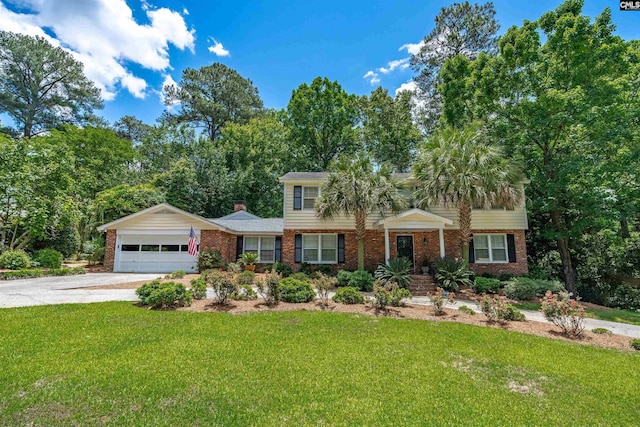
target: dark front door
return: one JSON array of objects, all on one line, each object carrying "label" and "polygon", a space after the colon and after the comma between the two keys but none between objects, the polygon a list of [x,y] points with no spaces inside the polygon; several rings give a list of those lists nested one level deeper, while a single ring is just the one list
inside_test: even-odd
[{"label": "dark front door", "polygon": [[411,263],[412,267],[414,266],[414,257],[413,236],[409,235],[402,235],[397,237],[397,254],[398,258],[404,257],[408,259]]}]

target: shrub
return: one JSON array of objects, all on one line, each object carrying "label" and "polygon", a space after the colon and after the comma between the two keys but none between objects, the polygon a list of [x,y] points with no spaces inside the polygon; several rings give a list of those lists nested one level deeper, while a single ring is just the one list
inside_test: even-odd
[{"label": "shrub", "polygon": [[512,321],[525,321],[526,319],[525,315],[521,312],[514,306],[510,304],[506,304],[506,311],[505,320]]},{"label": "shrub", "polygon": [[548,321],[561,328],[564,334],[571,338],[578,338],[582,335],[584,328],[585,309],[579,304],[577,300],[571,298],[571,294],[564,291],[554,295],[551,291],[547,291],[541,302],[540,310]]},{"label": "shrub", "polygon": [[458,308],[459,311],[470,315],[475,315],[476,313],[474,310],[469,307],[465,305],[462,306]]},{"label": "shrub", "polygon": [[214,271],[207,274],[207,280],[213,289],[216,296],[214,299],[217,304],[221,305],[225,305],[229,302],[230,297],[236,290],[236,286],[233,282],[231,274],[227,272],[218,271]]},{"label": "shrub", "polygon": [[630,346],[634,349],[636,350],[640,350],[640,339],[632,339],[630,342]]},{"label": "shrub", "polygon": [[191,280],[191,286],[190,291],[193,298],[198,300],[207,298],[206,297],[207,286],[204,278],[199,278]]},{"label": "shrub", "polygon": [[612,296],[606,300],[608,305],[619,308],[636,310],[640,309],[640,289],[636,288],[626,285],[621,285],[616,288]]},{"label": "shrub", "polygon": [[54,249],[43,249],[35,252],[32,258],[34,263],[35,263],[41,267],[59,269],[62,265],[63,259],[63,255],[58,251]]},{"label": "shrub", "polygon": [[480,277],[489,278],[496,278],[496,275],[490,272],[483,272],[480,276]]},{"label": "shrub", "polygon": [[280,300],[280,285],[281,277],[276,273],[267,273],[262,280],[258,280],[257,285],[258,292],[264,300],[266,305],[271,306],[277,304]]},{"label": "shrub", "polygon": [[0,255],[0,268],[14,270],[18,270],[28,268],[31,266],[31,260],[25,252],[21,250],[8,250]]},{"label": "shrub", "polygon": [[240,286],[247,285],[252,285],[255,281],[255,277],[256,277],[254,272],[245,270],[235,276],[235,281],[236,285]]},{"label": "shrub", "polygon": [[182,306],[189,306],[191,303],[191,293],[181,284],[173,282],[162,282],[158,279],[145,284],[136,290],[136,293],[139,297],[142,304],[154,308],[172,308]]},{"label": "shrub", "polygon": [[331,277],[320,273],[318,278],[313,280],[313,284],[317,292],[318,296],[324,306],[328,305],[329,299],[329,292],[334,289],[337,281],[336,278]]},{"label": "shrub", "polygon": [[533,279],[525,277],[518,277],[510,280],[508,284],[504,288],[504,295],[511,299],[522,300],[530,300],[536,297],[540,297],[544,296],[546,291],[557,292],[566,291],[559,281],[541,280]]},{"label": "shrub", "polygon": [[326,275],[324,276],[329,276],[333,274],[333,269],[331,265],[327,264],[320,264],[315,266],[314,272],[316,273]]},{"label": "shrub", "polygon": [[208,249],[200,252],[198,259],[198,268],[200,272],[207,270],[223,268],[221,267],[223,266],[221,253],[217,250],[211,249]]},{"label": "shrub", "polygon": [[277,261],[273,264],[272,269],[272,271],[276,272],[284,278],[285,278],[291,275],[293,271],[293,268],[288,264]]},{"label": "shrub", "polygon": [[455,294],[451,292],[446,292],[441,288],[437,288],[435,293],[428,295],[433,307],[434,315],[445,315],[444,306],[445,302],[455,303]]},{"label": "shrub", "polygon": [[244,265],[245,267],[254,265],[260,261],[258,253],[254,252],[246,252],[242,254],[238,260],[238,262]]},{"label": "shrub", "polygon": [[332,297],[333,301],[345,304],[360,304],[364,302],[364,298],[358,289],[354,287],[347,286],[345,287],[338,288],[334,296]]},{"label": "shrub", "polygon": [[609,330],[605,328],[595,328],[591,331],[595,334],[611,334],[613,333]]},{"label": "shrub", "polygon": [[69,225],[55,231],[55,235],[50,238],[48,246],[62,253],[65,258],[68,258],[77,252],[80,246],[81,242],[80,236],[77,230],[71,225]]},{"label": "shrub", "polygon": [[498,293],[502,285],[499,279],[480,277],[476,277],[474,283],[472,287],[476,294],[491,293]]},{"label": "shrub", "polygon": [[187,273],[183,270],[177,270],[165,276],[165,278],[172,279],[183,279],[186,274]]},{"label": "shrub", "polygon": [[349,286],[349,282],[351,278],[352,272],[345,270],[339,270],[336,277],[337,279],[337,285],[338,287],[342,287]]},{"label": "shrub", "polygon": [[79,267],[44,270],[36,269],[26,269],[11,271],[0,273],[0,280],[12,280],[50,276],[64,276],[84,274],[86,273],[85,267],[80,266]]},{"label": "shrub", "polygon": [[292,303],[300,303],[311,302],[316,298],[316,294],[309,282],[295,279],[291,277],[281,279],[280,286],[280,295],[282,301]]},{"label": "shrub", "polygon": [[499,274],[498,278],[501,282],[505,282],[511,280],[514,276],[513,274],[507,273],[502,273],[500,274]]},{"label": "shrub", "polygon": [[306,262],[302,262],[299,269],[299,272],[306,273],[304,274],[310,275],[315,271],[314,268],[314,266]]},{"label": "shrub", "polygon": [[240,300],[244,301],[253,300],[257,299],[258,296],[251,286],[247,285],[242,285],[237,288],[236,291],[229,297],[233,300]]},{"label": "shrub", "polygon": [[393,283],[397,283],[398,286],[402,288],[408,289],[411,281],[411,275],[412,266],[410,261],[406,258],[395,258],[390,260],[385,264],[380,264],[375,273],[375,278],[381,281],[382,284]]},{"label": "shrub", "polygon": [[311,279],[310,278],[306,273],[298,272],[293,274],[292,274],[288,277],[297,280],[306,282],[310,282]]},{"label": "shrub", "polygon": [[99,247],[94,249],[93,250],[88,257],[89,265],[93,265],[102,264],[104,261],[105,252],[105,248],[103,247]]},{"label": "shrub", "polygon": [[373,294],[373,306],[380,309],[386,309],[387,306],[404,306],[404,300],[409,298],[413,295],[406,289],[400,288],[395,283],[391,283],[384,285],[377,281],[374,287]]},{"label": "shrub", "polygon": [[373,290],[374,280],[373,276],[368,272],[364,270],[359,270],[352,273],[349,282],[349,287],[354,287],[362,291],[369,292]]},{"label": "shrub", "polygon": [[242,270],[241,266],[237,263],[236,263],[231,262],[227,264],[225,270],[234,273],[240,273]]},{"label": "shrub", "polygon": [[473,273],[468,270],[466,263],[463,259],[445,257],[437,259],[434,263],[434,267],[436,272],[435,279],[438,285],[446,291],[458,292],[460,286],[471,286],[472,284],[470,277]]},{"label": "shrub", "polygon": [[508,305],[503,297],[497,296],[492,297],[484,294],[480,302],[480,306],[482,313],[486,315],[488,323],[500,322],[498,323],[503,323],[507,321],[511,314],[511,310],[507,308]]}]

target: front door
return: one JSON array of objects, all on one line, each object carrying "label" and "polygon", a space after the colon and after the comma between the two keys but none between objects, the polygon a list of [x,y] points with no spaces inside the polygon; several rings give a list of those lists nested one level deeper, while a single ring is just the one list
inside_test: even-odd
[{"label": "front door", "polygon": [[414,256],[413,235],[398,235],[397,238],[397,257],[399,258],[403,257],[408,259],[411,263],[412,267],[414,267]]}]

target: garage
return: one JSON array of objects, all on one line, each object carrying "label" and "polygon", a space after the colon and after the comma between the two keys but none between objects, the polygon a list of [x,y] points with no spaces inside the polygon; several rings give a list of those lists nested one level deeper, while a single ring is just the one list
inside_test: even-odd
[{"label": "garage", "polygon": [[166,273],[181,270],[188,272],[197,272],[197,256],[189,255],[188,250],[189,233],[174,235],[160,235],[158,230],[153,235],[135,234],[120,234],[116,248],[116,255],[114,265],[114,271],[121,272],[155,272]]}]

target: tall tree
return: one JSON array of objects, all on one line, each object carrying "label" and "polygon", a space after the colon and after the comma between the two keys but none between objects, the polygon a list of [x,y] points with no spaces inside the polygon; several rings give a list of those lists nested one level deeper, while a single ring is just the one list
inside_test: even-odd
[{"label": "tall tree", "polygon": [[362,113],[362,139],[373,160],[377,163],[387,162],[395,172],[407,172],[414,158],[416,145],[421,138],[420,132],[413,121],[412,112],[413,105],[411,92],[403,91],[397,94],[394,100],[385,88],[380,87],[372,91],[369,97],[364,96],[359,100]]},{"label": "tall tree", "polygon": [[389,168],[383,166],[376,172],[372,163],[367,156],[360,155],[356,156],[341,156],[332,166],[331,171],[321,189],[320,196],[316,203],[317,216],[322,219],[332,219],[342,215],[354,217],[355,235],[358,242],[358,270],[364,270],[364,243],[367,217],[376,211],[384,216],[393,213],[397,213],[406,208],[407,202],[400,192],[400,184],[392,176]]},{"label": "tall tree", "polygon": [[[504,141],[508,151],[524,157],[532,181],[530,187],[533,212],[542,228],[538,234],[558,249],[562,262],[562,270],[566,286],[573,293],[576,289],[576,274],[572,251],[573,242],[585,231],[597,227],[612,189],[604,188],[598,184],[621,174],[602,174],[596,178],[593,170],[605,165],[613,173],[610,159],[623,158],[637,141],[637,117],[632,117],[637,101],[638,80],[630,44],[613,35],[614,26],[611,21],[611,11],[607,8],[594,20],[582,14],[583,1],[568,0],[553,11],[546,13],[537,21],[524,23],[521,27],[511,27],[499,41],[499,55],[491,58],[485,55],[468,64],[468,72],[451,75],[449,81],[465,81],[466,92],[461,85],[448,96],[470,99],[474,116],[486,119],[493,134]],[[450,105],[464,105],[454,100]]]},{"label": "tall tree", "polygon": [[424,38],[420,51],[411,57],[411,65],[418,74],[415,80],[419,89],[417,95],[420,100],[420,122],[428,133],[435,129],[438,125],[441,112],[441,97],[436,88],[440,84],[439,73],[447,59],[462,55],[470,59],[474,59],[482,52],[495,53],[497,46],[497,33],[499,29],[499,25],[495,18],[495,10],[491,2],[480,5],[466,2],[456,3],[442,8],[435,19],[435,28]]},{"label": "tall tree", "polygon": [[311,171],[323,171],[327,169],[330,163],[343,153],[353,153],[356,149],[357,134],[355,128],[358,121],[357,99],[355,95],[348,94],[337,81],[332,82],[327,78],[316,77],[310,85],[305,83],[301,85],[293,92],[287,108],[287,124],[290,130],[292,143],[298,167]]},{"label": "tall tree", "polygon": [[418,205],[425,207],[436,205],[455,208],[458,212],[459,237],[463,258],[469,262],[469,244],[471,237],[472,207],[486,208],[497,207],[514,208],[523,199],[523,190],[521,186],[524,175],[514,160],[505,158],[501,149],[482,140],[478,127],[474,125],[463,129],[446,128],[435,133],[420,151],[417,160],[413,166],[413,175],[418,183],[416,194]]},{"label": "tall tree", "polygon": [[178,123],[188,123],[203,128],[211,141],[218,138],[222,129],[228,122],[245,123],[251,118],[255,116],[264,108],[257,89],[250,80],[243,77],[236,71],[220,63],[214,64],[196,69],[188,68],[183,71],[182,79],[177,86],[171,85],[164,86],[166,106],[172,106],[179,102],[178,113],[169,115]]},{"label": "tall tree", "polygon": [[83,74],[82,64],[73,58],[71,54],[59,47],[54,47],[43,38],[23,35],[0,31],[0,111],[9,114],[17,124],[23,136],[27,138],[52,128],[62,123],[80,123],[94,119],[92,113],[93,109],[102,108],[99,89]]},{"label": "tall tree", "polygon": [[118,137],[129,140],[135,145],[139,145],[143,140],[147,138],[152,131],[153,126],[149,125],[132,115],[125,115],[113,124],[112,128]]}]

